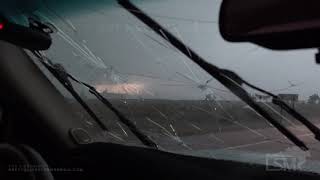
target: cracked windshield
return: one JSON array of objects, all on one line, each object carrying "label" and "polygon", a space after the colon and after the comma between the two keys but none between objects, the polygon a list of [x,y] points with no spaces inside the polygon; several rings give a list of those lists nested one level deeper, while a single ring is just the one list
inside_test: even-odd
[{"label": "cracked windshield", "polygon": [[[254,109],[241,100],[169,42],[158,34],[115,1],[106,1],[94,6],[89,6],[79,13],[70,13],[68,5],[58,8],[48,2],[34,16],[52,25],[56,31],[52,34],[54,43],[50,50],[43,52],[53,63],[59,63],[75,78],[92,86],[116,109],[117,113],[98,99],[83,85],[73,82],[73,86],[96,116],[94,119],[58,82],[49,72],[48,77],[66,98],[74,112],[95,141],[110,142],[133,146],[146,146],[145,141],[154,142],[161,150],[184,154],[214,158],[231,158],[231,154],[251,155],[257,153],[274,153],[283,152],[295,147],[293,143]],[[316,64],[314,58],[315,50],[285,51],[271,51],[249,43],[228,43],[222,39],[218,26],[218,15],[221,1],[217,0],[157,0],[150,1],[134,0],[134,4],[208,62],[221,68],[231,70],[250,83],[274,94],[317,126],[319,119],[319,86],[316,82],[320,72],[320,68]],[[317,159],[318,146],[313,134],[297,120],[282,108],[272,103],[271,96],[244,86],[251,98],[278,122],[293,133],[309,147],[312,159]]]}]

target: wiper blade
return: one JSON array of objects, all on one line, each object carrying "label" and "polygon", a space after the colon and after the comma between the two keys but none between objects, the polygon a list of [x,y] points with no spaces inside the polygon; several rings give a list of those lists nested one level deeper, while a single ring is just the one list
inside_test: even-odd
[{"label": "wiper blade", "polygon": [[244,80],[239,77],[238,78],[242,79],[239,81],[241,81],[248,86],[254,89],[272,97],[272,103],[278,106],[284,110],[293,117],[300,122],[306,126],[314,135],[315,139],[318,139],[316,140],[320,141],[320,129],[306,118],[301,114],[297,111],[289,106],[289,105],[276,95],[268,91],[267,91],[255,86]]},{"label": "wiper blade", "polygon": [[53,63],[47,58],[43,57],[40,53],[36,52],[33,52],[40,60],[43,65],[57,78],[59,82],[63,84],[63,85],[74,97],[86,110],[97,122],[101,127],[104,130],[108,131],[107,127],[102,122],[82,99],[74,89],[69,79],[69,78],[75,82],[88,88],[89,92],[94,95],[97,99],[110,109],[119,119],[122,123],[126,125],[135,136],[145,145],[152,148],[157,149],[159,148],[157,144],[141,131],[140,131],[134,123],[127,118],[126,119],[125,115],[112,105],[113,104],[104,97],[92,86],[88,84],[77,79],[66,71],[63,67],[62,65]]},{"label": "wiper blade", "polygon": [[89,106],[89,105],[85,103],[85,102],[78,93],[77,93],[72,84],[69,80],[69,75],[61,64],[54,63],[37,51],[32,51],[32,52],[40,61],[44,66],[70,93],[85,110],[95,122],[99,125],[101,129],[105,131],[109,131],[109,130],[105,124],[100,120]]},{"label": "wiper blade", "polygon": [[252,108],[256,111],[268,121],[285,136],[292,142],[303,150],[308,150],[308,147],[297,137],[290,131],[285,127],[273,118],[266,110],[259,106],[241,86],[240,80],[232,77],[224,72],[222,69],[207,62],[190,48],[169,32],[158,23],[137,7],[128,0],[118,0],[118,3],[129,12],[139,19],[156,33],[160,36],[166,40],[176,48],[182,53],[191,59],[192,61],[198,65],[221,83],[228,89],[245,102]]},{"label": "wiper blade", "polygon": [[158,149],[159,148],[157,144],[141,131],[137,128],[137,127],[132,121],[125,117],[125,115],[112,105],[112,103],[100,94],[95,88],[88,84],[77,79],[70,75],[69,76],[70,78],[76,82],[83,85],[88,88],[90,93],[92,94],[113,112],[118,117],[121,122],[127,126],[130,130],[143,144],[152,148]]}]

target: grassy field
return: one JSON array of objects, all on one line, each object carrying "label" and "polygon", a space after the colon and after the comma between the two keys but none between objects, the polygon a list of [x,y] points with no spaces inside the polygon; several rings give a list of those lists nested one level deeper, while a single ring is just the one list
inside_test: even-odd
[{"label": "grassy field", "polygon": [[[231,131],[241,131],[251,129],[262,129],[271,127],[266,120],[261,117],[241,102],[230,102],[222,101],[218,102],[198,101],[182,101],[160,100],[128,100],[124,101],[116,100],[112,100],[112,103],[131,120],[144,132],[155,136],[168,134],[181,137],[188,136]],[[87,102],[108,127],[113,133],[130,140],[133,136],[130,132],[123,124],[119,122],[116,116],[102,104],[96,100],[88,100]],[[300,125],[297,121],[293,120],[289,115],[283,112],[277,107],[269,103],[264,104],[260,103],[260,105],[270,112],[278,121],[287,126],[294,124]],[[302,103],[297,103],[295,109],[314,122],[317,123],[320,116],[320,105],[314,105]],[[84,119],[91,119],[81,108],[77,103],[71,103],[75,112]],[[128,137],[124,136],[127,132]]]}]

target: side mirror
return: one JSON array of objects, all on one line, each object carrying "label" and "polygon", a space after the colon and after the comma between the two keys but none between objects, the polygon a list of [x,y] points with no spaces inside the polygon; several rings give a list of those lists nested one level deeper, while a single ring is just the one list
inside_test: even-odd
[{"label": "side mirror", "polygon": [[251,42],[267,48],[281,50],[307,48],[316,48],[320,47],[320,13],[319,9],[320,5],[320,0],[310,0],[306,1],[296,0],[223,0],[221,7],[219,24],[221,33],[224,39],[231,42]]},{"label": "side mirror", "polygon": [[5,20],[0,20],[0,39],[21,47],[26,49],[33,50],[45,50],[49,49],[52,43],[52,40],[49,34],[38,29],[30,27],[27,27],[9,22]]}]

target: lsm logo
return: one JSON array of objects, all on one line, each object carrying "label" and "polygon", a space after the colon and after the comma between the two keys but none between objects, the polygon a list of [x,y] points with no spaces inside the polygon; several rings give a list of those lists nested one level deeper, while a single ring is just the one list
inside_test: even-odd
[{"label": "lsm logo", "polygon": [[291,171],[302,170],[306,162],[308,157],[312,157],[309,151],[303,151],[297,147],[291,147],[289,148],[288,148],[284,151],[278,153],[272,154],[266,154],[266,170],[271,171]]}]

